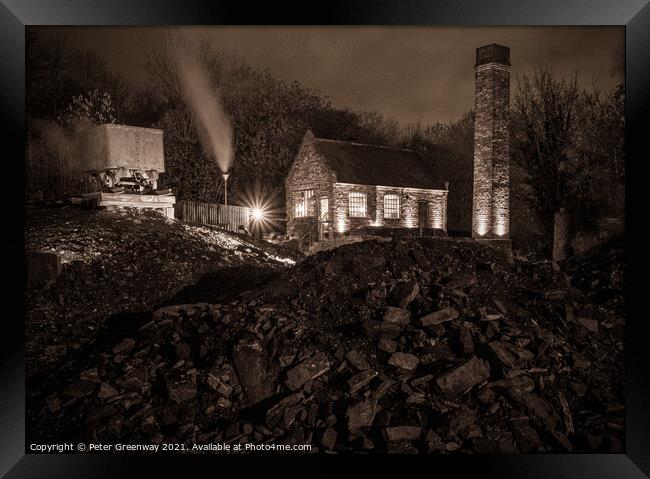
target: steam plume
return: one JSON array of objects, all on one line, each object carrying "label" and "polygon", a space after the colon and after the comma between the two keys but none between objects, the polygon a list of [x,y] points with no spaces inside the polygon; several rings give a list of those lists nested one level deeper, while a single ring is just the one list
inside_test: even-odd
[{"label": "steam plume", "polygon": [[174,55],[183,99],[190,108],[197,120],[200,139],[206,152],[213,155],[222,172],[228,172],[232,163],[233,152],[232,139],[233,133],[230,121],[223,109],[219,92],[217,87],[211,83],[208,73],[202,63],[196,57],[195,51],[182,51],[175,48]]}]

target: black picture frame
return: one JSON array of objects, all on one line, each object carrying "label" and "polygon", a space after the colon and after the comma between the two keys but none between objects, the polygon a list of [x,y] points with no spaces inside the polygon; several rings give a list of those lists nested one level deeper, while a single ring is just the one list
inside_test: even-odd
[{"label": "black picture frame", "polygon": [[[210,0],[3,0],[0,2],[0,115],[2,116],[2,150],[7,181],[4,190],[5,259],[13,259],[15,268],[7,272],[1,334],[3,345],[0,350],[0,473],[10,477],[118,477],[157,473],[154,469],[186,475],[197,463],[207,466],[211,475],[246,475],[249,466],[269,463],[264,474],[298,472],[300,475],[332,475],[332,469],[350,464],[332,456],[192,456],[192,457],[25,454],[24,315],[21,313],[25,274],[22,260],[24,252],[25,25],[192,25],[192,24],[503,25],[624,25],[626,38],[626,245],[627,316],[626,316],[625,356],[627,386],[626,454],[561,454],[516,455],[516,456],[428,456],[354,458],[365,469],[364,475],[385,472],[386,465],[394,468],[394,473],[460,477],[479,473],[482,477],[640,478],[650,474],[650,376],[643,364],[650,364],[650,348],[646,346],[649,319],[643,313],[644,274],[646,264],[644,246],[635,247],[634,238],[643,241],[643,211],[634,213],[634,206],[644,208],[643,161],[648,161],[647,142],[650,135],[650,6],[648,0],[403,0],[391,1],[330,1],[326,3],[224,2]],[[236,466],[231,474],[227,474],[225,466]]]}]

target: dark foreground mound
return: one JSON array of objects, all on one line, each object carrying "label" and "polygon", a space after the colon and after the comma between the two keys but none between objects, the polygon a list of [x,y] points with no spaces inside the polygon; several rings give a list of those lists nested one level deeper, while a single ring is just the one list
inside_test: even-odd
[{"label": "dark foreground mound", "polygon": [[68,208],[29,210],[27,216],[25,242],[26,251],[58,253],[63,263],[62,273],[55,284],[27,288],[26,294],[26,346],[28,374],[56,365],[67,353],[80,349],[95,338],[105,319],[114,314],[148,311],[197,282],[205,274],[211,275],[215,281],[227,283],[235,268],[243,266],[272,271],[292,265],[294,261],[283,249],[267,243],[253,242],[247,238],[212,227],[189,225],[170,219],[155,211],[128,209],[105,211]]},{"label": "dark foreground mound", "polygon": [[625,267],[624,238],[619,237],[595,248],[583,255],[570,258],[564,266],[572,279],[572,284],[583,292],[591,302],[623,314],[625,303],[625,288],[624,279]]},{"label": "dark foreground mound", "polygon": [[106,330],[91,354],[79,356],[39,383],[30,385],[28,440],[146,443],[182,443],[187,448],[214,443],[271,444],[312,444],[314,451],[363,452],[441,452],[482,453],[595,451],[622,452],[624,430],[622,332],[623,318],[599,306],[593,306],[581,292],[572,288],[568,277],[548,263],[508,263],[496,250],[473,243],[431,238],[358,243],[310,257],[261,290],[249,291],[226,304],[200,304],[169,306],[133,320],[127,328]]}]

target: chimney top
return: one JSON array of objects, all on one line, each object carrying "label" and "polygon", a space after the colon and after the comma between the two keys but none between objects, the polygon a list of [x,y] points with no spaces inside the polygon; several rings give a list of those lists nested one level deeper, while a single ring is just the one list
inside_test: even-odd
[{"label": "chimney top", "polygon": [[510,50],[508,47],[502,46],[495,43],[483,46],[476,49],[476,62],[475,67],[485,64],[494,63],[510,66],[509,56]]}]

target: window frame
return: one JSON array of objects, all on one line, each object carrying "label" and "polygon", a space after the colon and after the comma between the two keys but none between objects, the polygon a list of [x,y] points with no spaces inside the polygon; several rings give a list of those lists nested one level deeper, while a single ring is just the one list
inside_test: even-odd
[{"label": "window frame", "polygon": [[[314,192],[313,188],[308,189],[296,190],[295,192],[298,196],[294,206],[294,218],[307,218],[315,216],[315,208],[312,200],[314,197]],[[301,205],[303,205],[302,212],[301,209]]]},{"label": "window frame", "polygon": [[[329,197],[327,196],[321,196],[320,198],[319,196],[318,209],[318,218],[320,222],[329,222]],[[327,209],[324,213],[322,207],[324,201],[327,205]]]},{"label": "window frame", "polygon": [[[395,220],[399,220],[401,217],[401,199],[399,195],[392,193],[387,193],[383,195],[384,207],[383,215],[384,219]],[[390,216],[386,214],[389,210],[395,214]],[[391,204],[390,209],[387,208],[387,204]],[[393,199],[397,204],[392,204]],[[388,203],[387,199],[392,200]]]},{"label": "window frame", "polygon": [[[361,192],[352,191],[348,193],[348,214],[349,218],[368,218],[368,202],[367,200],[368,194]],[[360,200],[362,202],[363,210],[363,214],[360,214],[361,210],[361,206],[358,204],[356,200]],[[355,201],[352,201],[354,197]]]}]

